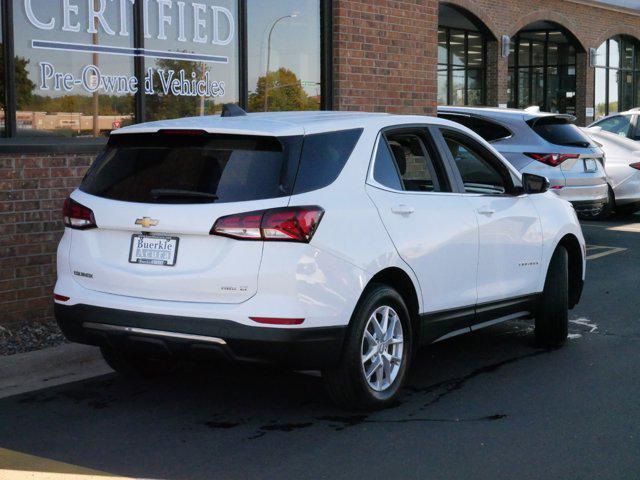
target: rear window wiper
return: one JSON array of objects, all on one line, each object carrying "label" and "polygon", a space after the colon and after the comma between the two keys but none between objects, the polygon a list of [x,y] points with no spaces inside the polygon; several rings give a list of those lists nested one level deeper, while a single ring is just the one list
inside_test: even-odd
[{"label": "rear window wiper", "polygon": [[587,142],[581,141],[577,141],[575,142],[564,142],[560,145],[565,146],[573,146],[582,147],[586,148],[591,146],[591,144]]},{"label": "rear window wiper", "polygon": [[151,196],[155,199],[170,198],[188,198],[206,200],[217,200],[220,198],[218,196],[212,193],[188,190],[174,189],[154,189],[150,191]]}]

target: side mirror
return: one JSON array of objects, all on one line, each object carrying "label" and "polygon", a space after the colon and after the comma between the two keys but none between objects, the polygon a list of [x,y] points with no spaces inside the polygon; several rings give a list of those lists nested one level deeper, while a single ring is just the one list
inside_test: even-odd
[{"label": "side mirror", "polygon": [[549,190],[550,186],[549,180],[545,177],[533,174],[527,173],[523,173],[522,178],[523,188],[525,193],[530,194],[537,194],[544,193]]}]

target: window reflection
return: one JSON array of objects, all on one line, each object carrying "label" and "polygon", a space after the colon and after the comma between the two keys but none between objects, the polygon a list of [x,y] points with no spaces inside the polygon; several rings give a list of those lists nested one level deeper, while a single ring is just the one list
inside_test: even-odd
[{"label": "window reflection", "polygon": [[[77,2],[67,16],[63,15],[59,3],[48,0],[31,0],[31,7],[37,18],[28,19],[23,2],[14,2],[15,74],[17,105],[16,115],[18,134],[26,136],[56,135],[61,136],[101,136],[113,129],[133,122],[134,96],[132,85],[133,69],[133,57],[97,51],[105,47],[132,48],[133,44],[133,6],[129,3],[122,9],[114,3],[108,3],[104,13],[90,21],[89,9],[100,10],[98,0]],[[83,51],[76,45],[82,45]]]},{"label": "window reflection", "polygon": [[640,42],[632,37],[624,36],[616,36],[604,42],[597,50],[595,81],[595,119],[614,113],[627,110],[636,106],[640,105]]},{"label": "window reflection", "polygon": [[318,110],[321,104],[321,83],[320,0],[286,0],[275,2],[268,0],[248,0],[247,5],[249,111]]}]

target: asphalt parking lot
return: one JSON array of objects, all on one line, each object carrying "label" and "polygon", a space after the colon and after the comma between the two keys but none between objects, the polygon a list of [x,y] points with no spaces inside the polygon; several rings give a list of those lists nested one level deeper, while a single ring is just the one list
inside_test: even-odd
[{"label": "asphalt parking lot", "polygon": [[606,223],[586,222],[583,227],[589,248],[588,277],[582,301],[571,313],[570,339],[564,348],[548,351],[534,347],[529,322],[506,323],[465,337],[453,339],[422,350],[413,366],[403,403],[393,408],[368,415],[348,414],[332,406],[317,375],[231,367],[184,371],[168,378],[136,382],[112,374],[0,400],[0,449],[30,455],[24,469],[47,469],[41,458],[120,476],[163,479],[286,478],[560,479],[640,479],[640,215],[614,218]]}]

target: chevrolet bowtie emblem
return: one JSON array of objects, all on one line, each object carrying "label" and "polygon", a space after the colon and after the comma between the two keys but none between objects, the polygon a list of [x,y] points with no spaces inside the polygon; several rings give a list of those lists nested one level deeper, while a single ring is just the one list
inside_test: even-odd
[{"label": "chevrolet bowtie emblem", "polygon": [[139,225],[145,228],[156,226],[159,224],[159,221],[148,217],[143,217],[145,218],[140,218],[135,221],[135,225]]}]

